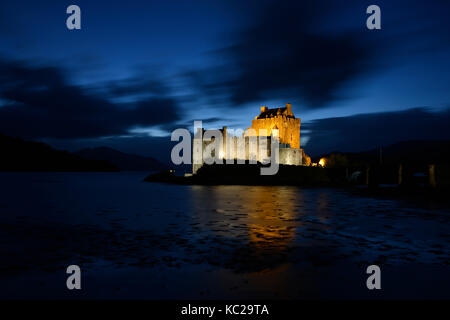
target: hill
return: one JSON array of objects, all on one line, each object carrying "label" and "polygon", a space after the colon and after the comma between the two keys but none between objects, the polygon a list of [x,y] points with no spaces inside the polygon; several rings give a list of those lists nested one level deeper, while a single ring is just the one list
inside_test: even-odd
[{"label": "hill", "polygon": [[121,170],[128,171],[157,171],[167,169],[168,167],[159,161],[151,157],[146,157],[133,154],[129,154],[111,148],[105,147],[99,147],[97,148],[90,148],[79,150],[76,154],[86,159],[93,160],[100,160],[107,161],[116,166]]},{"label": "hill", "polygon": [[45,143],[28,141],[19,138],[15,138],[0,134],[0,171],[91,171],[118,171],[117,167],[106,161],[89,160],[66,151],[62,151],[54,149]]},{"label": "hill", "polygon": [[345,152],[332,152],[321,156],[312,160],[317,162],[321,158],[327,158],[327,166],[356,166],[364,164],[379,164],[381,159],[382,164],[398,164],[402,163],[407,164],[423,165],[430,164],[446,164],[450,163],[450,140],[418,140],[416,141],[406,141],[397,143],[387,146],[357,153]]}]

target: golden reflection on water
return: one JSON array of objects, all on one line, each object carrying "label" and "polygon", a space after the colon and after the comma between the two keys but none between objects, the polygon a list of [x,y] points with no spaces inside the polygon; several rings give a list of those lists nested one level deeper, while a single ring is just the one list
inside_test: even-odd
[{"label": "golden reflection on water", "polygon": [[194,219],[198,219],[200,223],[215,233],[224,236],[241,238],[244,231],[251,245],[255,247],[276,247],[281,249],[294,240],[295,230],[298,225],[296,218],[302,214],[302,208],[304,207],[302,194],[294,187],[266,186],[191,186],[194,214]]}]

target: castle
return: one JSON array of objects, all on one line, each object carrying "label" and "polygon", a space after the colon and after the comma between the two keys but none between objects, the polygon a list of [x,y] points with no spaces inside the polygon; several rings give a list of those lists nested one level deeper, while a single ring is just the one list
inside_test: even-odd
[{"label": "castle", "polygon": [[295,118],[291,108],[291,104],[287,103],[285,108],[279,108],[269,109],[265,106],[261,107],[261,112],[252,122],[252,126],[247,129],[247,135],[253,129],[258,133],[260,129],[266,129],[269,137],[274,129],[279,129],[279,136],[280,144],[289,145],[290,148],[296,149],[300,149],[300,130],[301,118]]},{"label": "castle", "polygon": [[[273,134],[273,130],[278,130],[279,146],[279,164],[290,165],[302,165],[302,150],[300,147],[300,131],[301,119],[294,116],[291,105],[288,103],[285,107],[269,109],[265,106],[261,107],[261,112],[252,122],[252,126],[248,128],[241,137],[229,135],[226,126],[220,130],[223,137],[223,143],[220,144],[218,157],[222,159],[247,160],[254,159],[263,163],[265,159],[270,158],[271,142]],[[210,141],[203,139],[204,128],[202,134],[194,137],[193,148],[193,174],[206,162],[203,156],[203,151],[214,139]],[[264,154],[259,151],[260,140],[257,138],[262,134],[267,137],[267,152]]]}]

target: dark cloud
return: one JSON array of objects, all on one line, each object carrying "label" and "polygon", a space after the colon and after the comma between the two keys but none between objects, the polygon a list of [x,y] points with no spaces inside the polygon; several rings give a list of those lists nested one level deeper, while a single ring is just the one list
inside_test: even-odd
[{"label": "dark cloud", "polygon": [[302,132],[310,129],[310,133],[302,135],[310,137],[307,143],[304,147],[306,152],[315,156],[335,151],[340,151],[347,152],[368,150],[376,147],[389,145],[400,141],[421,140],[450,140],[450,108],[441,111],[433,112],[426,108],[414,108],[403,111],[363,114],[346,117],[330,118],[316,120],[302,124]]},{"label": "dark cloud", "polygon": [[326,17],[336,9],[336,5],[329,1],[289,1],[281,3],[274,2],[255,10],[253,23],[236,33],[233,45],[216,53],[225,60],[224,64],[201,72],[192,71],[188,73],[192,80],[209,95],[228,94],[232,104],[236,106],[249,102],[260,101],[266,99],[288,99],[294,97],[303,98],[310,107],[321,107],[338,97],[337,92],[345,83],[365,73],[375,67],[369,62],[375,49],[365,42],[366,38],[359,33],[349,31],[333,32],[320,32],[320,22],[327,24]]},{"label": "dark cloud", "polygon": [[248,6],[248,20],[243,27],[231,35],[230,46],[214,51],[213,55],[219,63],[205,70],[191,70],[185,73],[197,89],[204,93],[210,104],[222,104],[227,103],[235,107],[239,107],[246,103],[263,103],[268,100],[294,101],[303,100],[303,107],[311,109],[326,107],[338,99],[350,99],[361,94],[355,91],[355,84],[398,64],[405,60],[405,55],[409,58],[415,55],[420,56],[425,52],[445,50],[450,44],[449,20],[446,16],[450,7],[449,1],[441,1],[432,5],[428,2],[412,4],[406,1],[385,1],[381,0],[377,3],[382,9],[382,30],[370,31],[366,29],[366,7],[372,3],[360,1],[337,1],[325,0],[307,1],[259,1]]},{"label": "dark cloud", "polygon": [[[84,138],[126,134],[132,127],[137,127],[165,125],[179,120],[179,114],[176,101],[168,96],[161,94],[163,85],[159,85],[156,81],[146,82],[145,88],[153,93],[152,97],[125,103],[113,103],[104,95],[94,94],[89,88],[73,85],[69,83],[63,70],[55,67],[31,67],[23,63],[8,61],[0,61],[0,98],[3,104],[0,108],[0,131],[7,134],[21,136],[27,138]],[[135,93],[137,89],[128,82],[120,86],[122,95]]]},{"label": "dark cloud", "polygon": [[107,84],[107,88],[110,94],[115,97],[126,96],[139,96],[164,95],[168,94],[169,90],[165,84],[159,80],[150,78],[143,76],[137,76],[130,78],[126,79],[117,81],[112,81]]}]

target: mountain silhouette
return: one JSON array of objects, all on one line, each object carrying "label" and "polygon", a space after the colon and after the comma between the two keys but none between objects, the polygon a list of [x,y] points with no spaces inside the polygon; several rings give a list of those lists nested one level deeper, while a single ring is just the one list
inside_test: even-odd
[{"label": "mountain silhouette", "polygon": [[107,161],[99,160],[90,160],[69,152],[54,149],[45,143],[28,141],[21,139],[0,134],[0,171],[77,171],[119,171],[117,167]]},{"label": "mountain silhouette", "polygon": [[80,150],[76,154],[86,159],[93,160],[100,160],[107,161],[116,166],[121,170],[128,171],[150,171],[163,170],[168,168],[168,166],[155,159],[151,157],[146,157],[133,154],[129,154],[111,148],[105,147],[99,147],[95,148],[88,148]]},{"label": "mountain silhouette", "polygon": [[316,158],[313,160],[317,161],[322,157],[328,158],[338,156],[345,157],[347,165],[356,164],[375,164],[381,162],[385,164],[416,164],[420,165],[437,164],[446,164],[450,163],[450,140],[411,140],[396,143],[391,145],[371,149],[366,151],[358,152],[339,152],[337,151],[326,154]]}]

